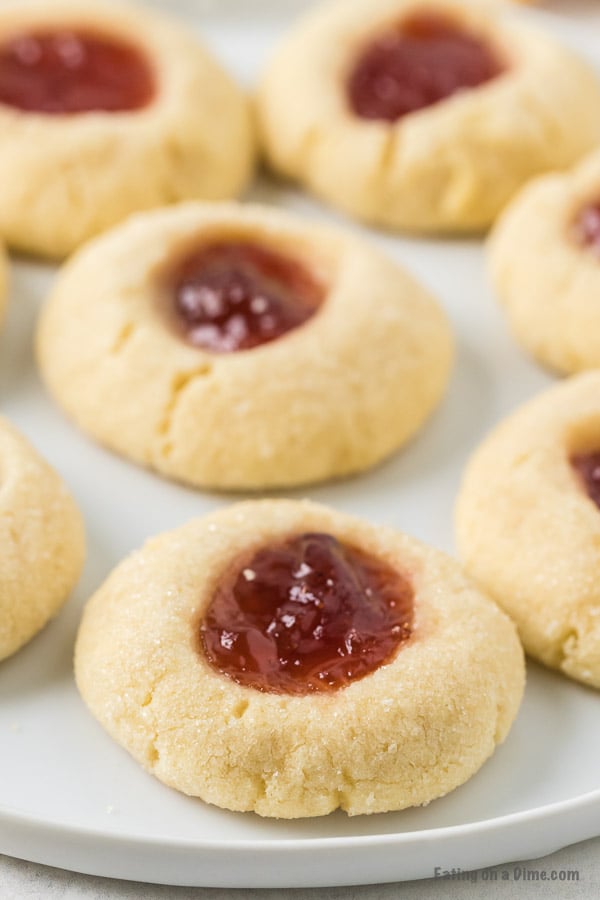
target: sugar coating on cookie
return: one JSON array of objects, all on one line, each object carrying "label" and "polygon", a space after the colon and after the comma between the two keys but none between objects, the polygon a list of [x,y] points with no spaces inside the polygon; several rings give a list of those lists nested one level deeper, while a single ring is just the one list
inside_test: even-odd
[{"label": "sugar coating on cookie", "polygon": [[467,571],[514,619],[527,652],[543,663],[589,685],[600,688],[600,607],[597,588],[600,539],[600,373],[591,371],[574,377],[534,398],[496,428],[476,452],[467,468],[457,506],[457,531],[459,550]]},{"label": "sugar coating on cookie", "polygon": [[[154,539],[118,567],[87,605],[77,639],[75,664],[78,687],[89,709],[114,739],[164,783],[220,807],[284,818],[325,815],[340,807],[352,815],[381,812],[426,803],[467,781],[505,738],[519,708],[524,682],[523,654],[514,628],[505,615],[464,577],[454,560],[392,530],[376,527],[309,502],[263,501],[232,506]],[[317,679],[335,680],[331,662],[322,655],[319,628],[328,629],[326,651],[337,645],[345,628],[342,653],[352,671],[327,690],[314,690]],[[292,675],[299,660],[306,689],[297,692],[264,683],[283,670]],[[227,657],[221,665],[209,660],[201,637],[207,630],[220,635],[219,645]],[[373,637],[381,639],[385,620],[395,647],[373,663]],[[236,677],[236,670],[260,670],[263,681],[257,685]],[[233,584],[238,606],[223,612],[221,592],[231,601]],[[348,597],[358,592],[360,601],[349,610]],[[267,623],[267,605],[271,604],[274,621]],[[221,616],[215,627],[215,603]],[[372,567],[365,581],[363,565]]]},{"label": "sugar coating on cookie", "polygon": [[285,37],[264,74],[258,96],[260,131],[269,161],[275,170],[300,181],[323,199],[361,219],[393,228],[421,231],[470,231],[488,227],[511,197],[526,181],[540,172],[569,167],[600,140],[600,86],[590,68],[545,35],[500,14],[502,9],[455,0],[359,0],[353,3],[339,0],[319,5]]},{"label": "sugar coating on cookie", "polygon": [[57,474],[4,418],[0,418],[0,660],[10,656],[35,635],[62,606],[80,575],[84,557],[84,531],[82,519],[65,486]]},{"label": "sugar coating on cookie", "polygon": [[45,381],[55,398],[81,427],[110,448],[168,476],[199,486],[256,489],[312,482],[359,472],[386,458],[419,429],[444,393],[452,359],[452,338],[444,314],[426,292],[396,264],[360,238],[271,209],[228,205],[187,205],[134,218],[86,247],[64,268],[40,320],[38,358]]},{"label": "sugar coating on cookie", "polygon": [[254,138],[249,105],[240,88],[191,34],[168,18],[143,8],[111,2],[75,4],[66,0],[12,0],[0,9],[0,168],[3,174],[3,200],[0,212],[0,230],[9,244],[21,250],[52,257],[64,257],[86,240],[135,212],[189,199],[218,200],[236,196],[249,180],[254,164]]},{"label": "sugar coating on cookie", "polygon": [[596,151],[570,172],[547,175],[533,181],[513,201],[502,216],[492,234],[488,253],[491,278],[513,334],[522,346],[543,365],[560,372],[571,374],[600,366],[600,311],[597,304],[600,291],[600,154]]}]

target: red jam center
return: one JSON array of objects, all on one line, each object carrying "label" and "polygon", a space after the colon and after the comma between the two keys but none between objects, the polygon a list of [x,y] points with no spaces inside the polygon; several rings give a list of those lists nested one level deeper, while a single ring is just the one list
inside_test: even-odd
[{"label": "red jam center", "polygon": [[579,243],[591,249],[600,256],[600,202],[585,206],[580,212],[575,222],[575,236]]},{"label": "red jam center", "polygon": [[324,289],[299,262],[252,243],[223,242],[207,246],[187,258],[179,268],[175,280],[175,308],[180,329],[191,344],[212,352],[225,353],[251,349],[272,341],[305,323],[317,310],[324,297]]},{"label": "red jam center", "polygon": [[407,579],[381,561],[326,534],[310,533],[295,537],[278,546],[262,549],[242,568],[237,567],[215,592],[201,627],[201,640],[206,657],[212,666],[238,683],[261,691],[294,694],[334,691],[364,677],[392,659],[399,646],[411,636],[413,621],[413,591]]},{"label": "red jam center", "polygon": [[594,453],[577,455],[571,459],[571,465],[581,480],[586,491],[590,499],[600,508],[600,451]]},{"label": "red jam center", "polygon": [[47,114],[73,114],[99,111],[117,112],[138,110],[149,103],[155,92],[154,75],[148,62],[140,51],[118,40],[78,31],[61,30],[44,32],[22,33],[0,46],[0,102],[24,111]]},{"label": "red jam center", "polygon": [[373,41],[364,51],[351,72],[347,87],[350,104],[354,113],[362,118],[394,122],[403,116],[439,102],[460,91],[477,87],[501,74],[504,67],[491,48],[479,38],[469,33],[455,21],[435,12],[421,12],[408,17],[397,27]]}]

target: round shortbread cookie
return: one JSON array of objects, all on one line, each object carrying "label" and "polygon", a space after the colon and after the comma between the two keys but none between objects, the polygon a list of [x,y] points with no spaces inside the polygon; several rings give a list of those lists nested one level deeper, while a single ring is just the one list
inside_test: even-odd
[{"label": "round shortbread cookie", "polygon": [[86,240],[134,212],[188,199],[217,200],[235,196],[249,180],[254,162],[254,138],[248,102],[240,90],[195,38],[168,18],[140,7],[104,2],[75,3],[70,0],[11,0],[0,8],[0,169],[3,183],[0,230],[10,245],[25,251],[52,257],[63,257]]},{"label": "round shortbread cookie", "polygon": [[[571,165],[600,141],[600,85],[589,67],[543,33],[500,15],[501,9],[452,0],[358,0],[320,4],[283,41],[265,73],[258,97],[259,120],[267,158],[275,170],[304,184],[322,198],[354,216],[387,227],[425,232],[478,230],[489,226],[513,194],[535,174]],[[444,46],[420,44],[433,16],[434,28],[454,31],[466,38],[464,46],[451,45],[446,54],[453,68],[446,79],[438,73]],[[391,44],[407,32],[409,41],[393,54]],[[385,58],[390,71],[377,69]],[[407,112],[391,113],[396,104]],[[436,91],[452,95],[441,100]],[[370,97],[368,108],[360,106]]]},{"label": "round shortbread cookie", "polygon": [[29,444],[4,418],[0,418],[0,660],[10,656],[35,635],[59,609],[79,578],[84,558],[84,530],[81,516],[60,478],[50,466],[44,462]]},{"label": "round shortbread cookie", "polygon": [[545,176],[535,180],[520,193],[502,216],[492,235],[489,250],[489,262],[493,284],[505,311],[512,331],[522,346],[544,365],[564,373],[574,373],[587,369],[600,367],[600,310],[598,306],[600,291],[600,153],[596,152],[571,172]]},{"label": "round shortbread cookie", "polygon": [[600,372],[590,372],[569,379],[527,403],[492,432],[474,456],[467,469],[456,509],[459,552],[470,575],[513,617],[529,655],[581,682],[600,688],[600,606],[597,587],[600,558],[600,493],[593,497],[600,468]]},{"label": "round shortbread cookie", "polygon": [[[467,580],[454,560],[388,528],[380,528],[312,503],[279,500],[237,504],[151,540],[114,571],[86,606],[76,645],[75,666],[78,687],[87,705],[109,734],[148,770],[170,786],[223,808],[285,818],[325,815],[340,807],[351,815],[380,812],[424,804],[454,789],[472,776],[506,736],[520,704],[524,682],[523,653],[514,628],[506,616]],[[391,569],[409,585],[414,614],[409,635],[385,664],[337,689],[296,694],[244,685],[210,663],[203,641],[215,592],[238,575],[251,585],[260,574],[243,566],[263,551],[299,534],[357,548]],[[314,587],[321,575],[304,562],[294,574],[288,598],[301,596],[294,609],[309,616],[328,606],[332,596]],[[221,643],[230,647],[240,635],[226,632]],[[358,600],[363,609],[376,601],[364,592]],[[296,628],[289,616],[281,616],[285,629]],[[360,643],[360,628],[349,636]],[[335,581],[329,579],[326,590],[335,591]]]},{"label": "round shortbread cookie", "polygon": [[[266,207],[190,204],[137,217],[87,246],[64,268],[42,315],[38,336],[38,356],[43,376],[54,397],[81,427],[110,448],[168,476],[199,486],[253,489],[306,483],[356,473],[384,459],[416,432],[441,397],[449,375],[453,341],[444,315],[430,296],[397,265],[359,238]],[[249,306],[266,307],[267,316],[253,315],[253,326],[271,325],[269,314],[296,313],[296,290],[310,296],[299,308],[306,320],[292,323],[291,330],[248,350],[227,344],[245,333],[246,321],[236,315],[238,292],[245,304],[254,278],[259,280]],[[205,268],[189,276],[165,273],[190,270],[186,257],[205,257]],[[204,323],[182,318],[197,313],[200,306],[208,317]],[[256,256],[256,266],[235,254]]]}]

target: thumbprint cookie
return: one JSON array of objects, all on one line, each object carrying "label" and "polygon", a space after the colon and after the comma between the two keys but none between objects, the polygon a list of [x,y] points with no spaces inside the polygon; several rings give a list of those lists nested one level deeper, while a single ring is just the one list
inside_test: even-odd
[{"label": "thumbprint cookie", "polygon": [[463,575],[456,561],[390,529],[379,528],[309,502],[276,500],[237,504],[156,538],[120,565],[87,604],[77,640],[75,659],[77,685],[85,702],[107,732],[149,771],[167,785],[219,807],[281,818],[320,816],[341,808],[351,815],[383,812],[427,803],[466,782],[505,739],[520,704],[524,682],[523,652],[511,621]]},{"label": "thumbprint cookie", "polygon": [[538,178],[525,188],[509,206],[492,233],[489,250],[489,258],[492,281],[516,339],[541,364],[558,372],[570,374],[593,368],[600,368],[600,308],[597,300],[600,295],[600,153],[596,152],[568,174],[558,173]]},{"label": "thumbprint cookie", "polygon": [[490,7],[459,0],[339,0],[318,5],[283,41],[262,78],[258,101],[261,134],[268,159],[275,171],[297,180],[328,202],[363,220],[388,227],[423,232],[454,232],[478,230],[489,226],[513,194],[534,175],[573,164],[600,141],[600,85],[589,67],[544,34]]},{"label": "thumbprint cookie", "polygon": [[600,371],[579,374],[534,398],[496,428],[476,452],[467,469],[457,507],[457,526],[459,551],[469,574],[514,619],[527,652],[540,662],[586,684],[600,689],[600,604],[598,585],[600,569]]},{"label": "thumbprint cookie", "polygon": [[64,268],[42,315],[38,338],[38,356],[43,376],[52,394],[80,427],[108,447],[167,476],[196,486],[227,489],[260,489],[314,482],[359,472],[384,459],[416,432],[443,395],[451,364],[452,340],[446,319],[435,301],[402,269],[364,241],[342,231],[319,226],[274,209],[253,206],[189,204],[137,216],[83,248]]},{"label": "thumbprint cookie", "polygon": [[136,211],[189,199],[218,200],[236,195],[247,182],[253,166],[254,141],[249,109],[242,92],[190,33],[165,17],[145,9],[108,2],[73,3],[68,0],[11,0],[0,7],[0,170],[2,174],[2,201],[0,205],[0,233],[18,250],[51,257],[63,257],[87,239]]},{"label": "thumbprint cookie", "polygon": [[13,654],[39,631],[64,603],[79,577],[84,560],[84,531],[81,516],[58,475],[5,419],[0,417],[0,660]]}]

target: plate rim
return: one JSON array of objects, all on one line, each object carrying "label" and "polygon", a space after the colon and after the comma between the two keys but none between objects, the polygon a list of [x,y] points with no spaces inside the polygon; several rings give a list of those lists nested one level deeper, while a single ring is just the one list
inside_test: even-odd
[{"label": "plate rim", "polygon": [[[40,820],[14,811],[0,809],[0,853],[37,863],[89,875],[147,883],[201,888],[284,889],[337,887],[402,882],[424,879],[449,880],[468,872],[540,858],[562,848],[600,835],[600,788],[577,797],[483,821],[433,829],[378,835],[271,840],[214,841],[138,836]],[[12,840],[4,835],[6,823],[17,828]],[[313,866],[306,867],[306,852],[313,852]],[[237,856],[238,865],[225,865],[232,854]],[[369,856],[353,852],[358,848],[372,851]],[[493,835],[501,839],[494,843],[488,839]],[[529,828],[535,821],[543,828]]]}]

